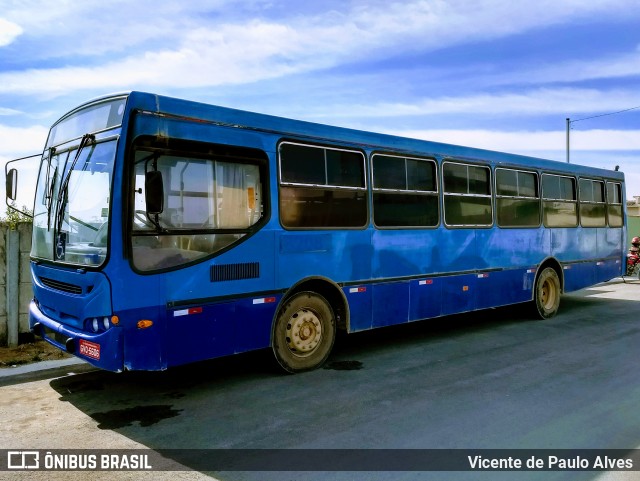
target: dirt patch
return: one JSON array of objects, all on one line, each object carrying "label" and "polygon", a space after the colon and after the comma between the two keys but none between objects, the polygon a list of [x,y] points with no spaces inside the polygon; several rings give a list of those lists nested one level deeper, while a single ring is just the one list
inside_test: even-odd
[{"label": "dirt patch", "polygon": [[71,356],[48,343],[44,341],[35,341],[22,344],[12,348],[6,347],[0,347],[0,369],[5,368],[9,368],[21,365],[50,360],[57,360],[67,358]]}]

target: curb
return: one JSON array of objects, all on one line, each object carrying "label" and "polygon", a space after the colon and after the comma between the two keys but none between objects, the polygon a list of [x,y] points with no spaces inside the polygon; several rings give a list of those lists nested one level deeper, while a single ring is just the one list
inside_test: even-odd
[{"label": "curb", "polygon": [[73,357],[65,359],[49,361],[43,361],[19,366],[11,368],[4,368],[0,369],[0,386],[15,384],[58,377],[76,373],[80,373],[92,371],[98,369],[90,364],[78,358]]}]

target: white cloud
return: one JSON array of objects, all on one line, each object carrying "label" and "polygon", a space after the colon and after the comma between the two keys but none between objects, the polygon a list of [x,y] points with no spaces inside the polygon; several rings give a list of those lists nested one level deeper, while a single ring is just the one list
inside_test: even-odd
[{"label": "white cloud", "polygon": [[38,153],[43,151],[44,146],[48,133],[48,127],[35,126],[24,128],[12,127],[0,124],[0,159],[7,160],[11,158],[24,156]]},{"label": "white cloud", "polygon": [[26,37],[35,43],[38,47],[31,52],[33,58],[53,58],[86,56],[94,57],[107,53],[129,51],[148,41],[160,46],[173,43],[181,37],[181,32],[186,32],[209,11],[214,11],[229,3],[229,0],[221,0],[178,2],[143,0],[132,2],[128,0],[112,0],[107,4],[100,0],[85,0],[81,2],[57,1],[54,8],[49,0],[30,0],[15,3],[4,11],[5,17],[22,25]]},{"label": "white cloud", "polygon": [[584,150],[587,151],[597,150],[618,151],[631,151],[633,150],[640,151],[640,130],[614,130],[594,129],[585,131],[572,131],[570,135],[571,143],[571,149],[578,151]]},{"label": "white cloud", "polygon": [[0,93],[31,94],[59,94],[80,89],[116,90],[134,88],[152,88],[176,86],[183,88],[220,85],[232,83],[245,83],[274,77],[300,70],[299,66],[293,66],[286,58],[303,57],[302,47],[298,46],[295,40],[296,32],[285,26],[271,23],[254,22],[241,26],[236,25],[224,27],[215,30],[199,29],[189,32],[181,48],[147,52],[94,67],[70,67],[7,72],[0,74]]},{"label": "white cloud", "polygon": [[[525,154],[540,151],[564,151],[566,144],[566,131],[517,131],[513,132],[484,130],[386,130],[387,133],[400,136],[500,151]],[[588,130],[584,131],[571,131],[571,152],[578,151],[640,151],[640,130]]]},{"label": "white cloud", "polygon": [[[144,2],[131,10],[123,7],[130,19],[117,14],[118,4],[98,15],[91,12],[92,2],[73,7],[73,15],[64,16],[65,9],[43,8],[46,12],[34,12],[31,4],[13,14],[26,22],[30,12],[41,22],[30,21],[28,33],[39,38],[44,49],[48,49],[48,38],[56,38],[50,56],[66,54],[77,64],[77,54],[98,56],[108,50],[135,53],[94,66],[33,69],[0,73],[0,93],[25,94],[58,94],[80,89],[117,90],[133,88],[182,87],[199,87],[246,83],[297,73],[332,67],[356,60],[378,58],[395,53],[398,48],[428,50],[502,36],[595,15],[612,15],[628,2],[621,0],[568,1],[542,0],[523,7],[520,3],[491,0],[477,1],[472,8],[463,0],[346,4],[345,9],[306,17],[292,12],[276,21],[267,19],[268,9],[257,13],[254,8],[246,21],[238,22],[229,17],[210,15],[226,2],[194,2],[192,7],[169,7],[163,2]],[[65,22],[65,30],[57,25],[66,18],[79,18],[78,22]]]},{"label": "white cloud", "polygon": [[573,118],[595,112],[612,112],[622,110],[640,104],[636,90],[606,90],[571,88],[541,88],[517,93],[497,93],[455,97],[451,96],[417,99],[410,102],[334,105],[328,110],[322,105],[313,110],[307,107],[298,114],[310,119],[339,118],[386,118],[420,116],[424,117],[448,114],[465,115],[515,115],[519,117],[562,113]]},{"label": "white cloud", "polygon": [[529,70],[502,72],[498,75],[480,76],[478,80],[489,85],[521,84],[535,84],[557,82],[575,82],[599,79],[612,79],[636,76],[640,76],[640,47],[633,51],[616,54],[609,54],[601,58],[594,58],[587,60],[567,61],[550,64],[539,63]]},{"label": "white cloud", "polygon": [[0,47],[8,45],[12,43],[23,31],[19,25],[9,21],[3,18],[0,18]]},{"label": "white cloud", "polygon": [[19,111],[14,109],[0,107],[0,116],[9,116],[21,114],[22,112]]}]

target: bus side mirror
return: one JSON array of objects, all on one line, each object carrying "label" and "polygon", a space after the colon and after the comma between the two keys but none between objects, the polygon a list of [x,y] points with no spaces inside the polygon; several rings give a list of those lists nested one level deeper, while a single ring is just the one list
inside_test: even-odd
[{"label": "bus side mirror", "polygon": [[145,173],[145,198],[147,214],[153,215],[157,215],[162,213],[164,209],[164,193],[162,172],[158,171],[151,171]]},{"label": "bus side mirror", "polygon": [[18,173],[17,169],[13,168],[7,173],[6,180],[6,196],[10,199],[15,201],[17,196],[17,189]]}]

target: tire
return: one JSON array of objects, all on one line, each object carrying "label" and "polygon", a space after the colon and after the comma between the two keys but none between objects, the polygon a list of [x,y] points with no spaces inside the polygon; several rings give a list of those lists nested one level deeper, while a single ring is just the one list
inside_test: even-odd
[{"label": "tire", "polygon": [[554,316],[558,310],[560,302],[561,291],[559,278],[555,270],[550,267],[546,267],[539,275],[536,281],[534,293],[534,303],[538,317],[541,319],[548,319]]},{"label": "tire", "polygon": [[273,328],[272,347],[277,361],[284,370],[291,373],[296,373],[315,369],[321,366],[327,359],[332,349],[336,334],[336,324],[333,310],[325,298],[313,292],[300,292],[287,299],[279,312]]}]

